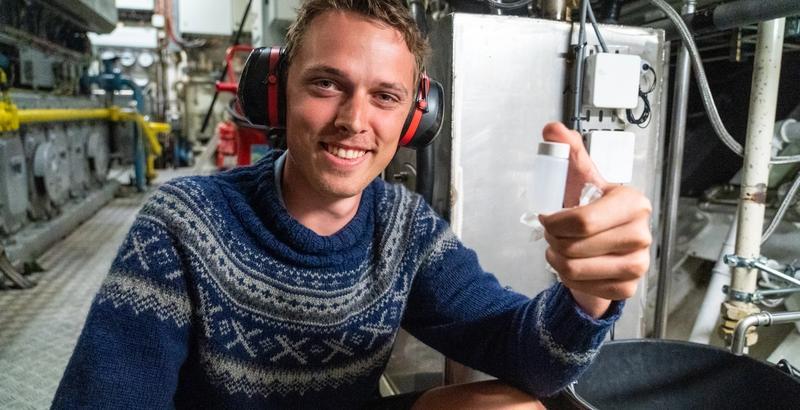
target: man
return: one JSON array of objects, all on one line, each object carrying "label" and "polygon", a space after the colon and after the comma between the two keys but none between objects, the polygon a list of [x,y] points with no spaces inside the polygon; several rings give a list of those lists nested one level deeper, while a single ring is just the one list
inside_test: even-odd
[{"label": "man", "polygon": [[400,325],[449,357],[499,377],[505,384],[497,382],[438,389],[406,399],[418,408],[515,405],[538,406],[534,397],[552,394],[574,379],[587,365],[621,309],[621,300],[631,296],[648,265],[649,201],[629,188],[605,186],[595,173],[578,136],[556,123],[544,128],[544,138],[573,145],[567,203],[574,205],[578,188],[588,179],[604,186],[607,195],[593,204],[542,217],[550,246],[546,257],[564,280],[532,300],[501,287],[493,276],[481,270],[476,255],[457,240],[444,222],[417,195],[377,179],[396,151],[402,127],[413,100],[426,47],[401,0],[309,0],[302,6],[288,36],[286,88],[287,152],[272,152],[256,165],[213,176],[181,179],[162,186],[143,207],[98,294],[54,402],[54,407],[309,408],[358,408],[377,398],[377,385]]}]

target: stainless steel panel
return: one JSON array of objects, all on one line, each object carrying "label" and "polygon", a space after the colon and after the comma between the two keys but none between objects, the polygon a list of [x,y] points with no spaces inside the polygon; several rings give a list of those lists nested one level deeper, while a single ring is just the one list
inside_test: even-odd
[{"label": "stainless steel panel", "polygon": [[[533,242],[528,229],[518,222],[529,202],[528,191],[533,179],[532,167],[536,144],[542,140],[540,131],[548,121],[565,121],[565,93],[569,88],[569,50],[576,31],[569,23],[515,17],[455,14],[449,32],[437,34],[433,46],[440,50],[448,45],[452,55],[451,122],[452,129],[451,192],[452,197],[451,218],[453,228],[466,244],[478,251],[484,269],[495,273],[502,282],[531,297],[552,284],[556,278],[544,269],[545,241]],[[582,125],[587,129],[623,129],[636,134],[634,187],[645,193],[654,203],[658,202],[660,166],[663,142],[662,105],[656,103],[662,99],[666,75],[667,49],[659,32],[649,29],[614,26],[603,26],[604,37],[613,50],[639,55],[655,67],[659,81],[651,98],[654,108],[650,124],[645,128],[624,124],[607,110],[601,123],[595,110],[591,110],[592,117]],[[618,337],[642,337],[644,291],[626,305],[624,317],[618,325],[616,333]],[[595,37],[589,36],[590,45]]]}]

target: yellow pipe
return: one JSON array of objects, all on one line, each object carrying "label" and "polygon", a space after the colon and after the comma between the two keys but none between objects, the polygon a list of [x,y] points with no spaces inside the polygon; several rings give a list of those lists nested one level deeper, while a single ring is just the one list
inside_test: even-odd
[{"label": "yellow pipe", "polygon": [[0,132],[10,131],[14,131],[18,129],[20,125],[17,107],[9,102],[5,101],[0,101]]},{"label": "yellow pipe", "polygon": [[168,123],[152,122],[146,121],[142,115],[136,112],[124,111],[115,106],[101,109],[24,109],[20,110],[10,101],[0,101],[0,132],[18,130],[21,124],[44,122],[53,122],[91,120],[107,120],[116,122],[125,121],[135,121],[146,137],[150,151],[147,162],[147,176],[152,179],[156,176],[154,169],[154,158],[162,153],[163,149],[157,138],[158,133],[168,133],[172,130]]},{"label": "yellow pipe", "polygon": [[111,118],[111,109],[23,109],[18,111],[19,123],[51,122],[89,120],[106,120]]}]

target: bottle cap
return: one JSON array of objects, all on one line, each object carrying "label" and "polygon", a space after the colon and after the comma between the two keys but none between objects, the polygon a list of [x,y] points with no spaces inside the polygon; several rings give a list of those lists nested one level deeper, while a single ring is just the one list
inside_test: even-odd
[{"label": "bottle cap", "polygon": [[569,144],[564,143],[548,142],[540,142],[538,148],[538,155],[545,155],[565,159],[569,159],[570,148]]}]

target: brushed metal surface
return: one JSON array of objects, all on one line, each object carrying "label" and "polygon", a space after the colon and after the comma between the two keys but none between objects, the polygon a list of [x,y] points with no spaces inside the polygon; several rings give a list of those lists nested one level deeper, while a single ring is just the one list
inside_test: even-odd
[{"label": "brushed metal surface", "polygon": [[[526,295],[533,296],[554,282],[555,277],[545,269],[544,251],[547,243],[532,241],[530,231],[519,223],[519,217],[527,208],[536,145],[541,141],[541,130],[548,121],[565,121],[565,96],[569,89],[570,46],[578,35],[570,23],[506,16],[454,14],[448,31],[437,33],[433,40],[436,51],[448,47],[452,60],[450,104],[452,116],[447,119],[451,124],[451,199],[450,217],[453,228],[465,244],[478,252],[483,267],[497,276],[501,282]],[[649,29],[603,25],[603,34],[612,51],[639,55],[654,66],[659,80],[651,97],[654,112],[646,129],[619,121],[616,112],[605,110],[601,121],[598,109],[583,107],[581,112],[591,116],[583,125],[584,129],[623,129],[636,134],[634,179],[631,185],[646,194],[657,206],[660,187],[660,169],[663,146],[663,96],[668,52],[660,32]],[[616,330],[616,337],[642,337],[644,291],[626,305],[625,313]],[[596,51],[594,33],[588,37],[590,52]]]}]

